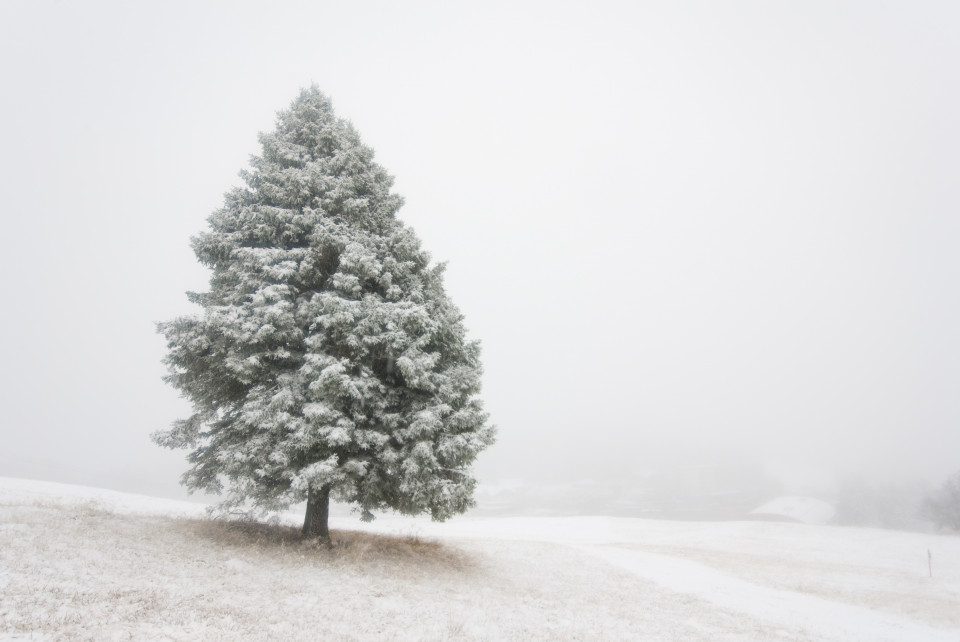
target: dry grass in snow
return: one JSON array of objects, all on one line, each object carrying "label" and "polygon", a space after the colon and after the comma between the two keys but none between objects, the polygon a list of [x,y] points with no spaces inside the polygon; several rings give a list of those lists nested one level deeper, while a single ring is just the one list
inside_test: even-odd
[{"label": "dry grass in snow", "polygon": [[296,527],[215,521],[188,515],[198,509],[189,505],[77,490],[58,494],[56,485],[37,486],[0,479],[0,640],[462,640],[959,640],[960,632],[960,539],[952,537],[935,538],[941,577],[926,578],[903,560],[903,549],[921,544],[920,535],[775,524],[676,524],[638,520],[581,519],[461,520],[445,525],[387,519],[358,531],[334,528],[332,549],[301,540]]},{"label": "dry grass in snow", "polygon": [[[332,550],[301,540],[295,528],[111,513],[86,505],[67,507],[45,503],[5,508],[8,520],[2,529],[0,625],[6,633],[37,634],[63,640],[140,639],[275,639],[279,640],[354,639],[628,639],[643,629],[650,612],[637,598],[651,588],[626,573],[611,569],[598,573],[594,560],[560,545],[525,543],[443,543],[411,537],[358,532],[335,532]],[[670,630],[680,636],[697,632],[684,623],[683,603],[666,602],[657,617],[671,621]]]}]

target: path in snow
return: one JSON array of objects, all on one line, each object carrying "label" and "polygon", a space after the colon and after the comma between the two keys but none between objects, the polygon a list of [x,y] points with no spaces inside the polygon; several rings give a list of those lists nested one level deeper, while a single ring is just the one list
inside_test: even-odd
[{"label": "path in snow", "polygon": [[958,642],[960,631],[934,628],[903,617],[796,592],[769,588],[733,577],[698,563],[663,555],[612,545],[576,545],[578,549],[676,592],[695,596],[723,608],[743,613],[762,621],[771,622],[791,633],[811,634],[828,639],[881,642]]},{"label": "path in snow", "polygon": [[[517,518],[460,520],[445,524],[388,519],[372,528],[386,532],[506,540],[539,541],[566,545],[629,572],[668,591],[699,600],[765,624],[784,637],[868,642],[960,642],[960,538],[916,533],[799,525],[743,522],[697,523],[612,518]],[[939,551],[942,570],[938,579],[926,578],[926,547]],[[708,559],[712,564],[684,558]]]}]

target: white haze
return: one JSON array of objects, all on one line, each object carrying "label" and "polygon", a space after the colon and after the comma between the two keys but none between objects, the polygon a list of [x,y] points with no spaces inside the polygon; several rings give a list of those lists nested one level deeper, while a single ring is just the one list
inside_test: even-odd
[{"label": "white haze", "polygon": [[960,111],[958,5],[948,2],[604,2],[582,3],[85,2],[13,1],[0,4],[0,193],[3,205],[3,313],[0,317],[0,474],[174,495],[184,456],[158,449],[148,437],[189,409],[161,379],[164,347],[152,324],[191,311],[183,291],[204,289],[206,277],[187,245],[257,148],[256,137],[305,85],[315,82],[356,127],[407,201],[401,212],[436,260],[449,262],[447,288],[484,348],[484,397],[500,441],[480,458],[476,471],[485,482],[507,478],[615,480],[667,462],[742,461],[775,470],[919,476],[935,482],[960,467],[960,309],[957,298],[960,267]]}]

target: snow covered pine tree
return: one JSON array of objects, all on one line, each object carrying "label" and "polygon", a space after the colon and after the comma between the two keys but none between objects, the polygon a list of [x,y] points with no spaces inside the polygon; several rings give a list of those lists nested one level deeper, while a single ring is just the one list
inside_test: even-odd
[{"label": "snow covered pine tree", "polygon": [[180,481],[190,489],[225,494],[220,510],[244,509],[262,515],[307,501],[303,534],[328,539],[329,499],[351,503],[369,520],[375,510],[393,509],[405,514],[427,513],[439,521],[470,508],[476,483],[467,470],[479,452],[493,442],[494,432],[478,398],[481,370],[478,343],[467,341],[461,315],[444,292],[441,265],[431,266],[413,231],[395,217],[403,199],[390,192],[392,181],[348,122],[335,117],[328,99],[315,87],[302,91],[289,110],[278,113],[276,132],[261,135],[262,155],[251,158],[251,171],[240,172],[247,186],[227,192],[224,206],[209,217],[209,229],[191,240],[198,260],[212,270],[209,292],[187,294],[204,312],[157,324],[168,343],[166,380],[193,403],[193,415],[152,436],[163,447],[190,449],[190,467]]}]

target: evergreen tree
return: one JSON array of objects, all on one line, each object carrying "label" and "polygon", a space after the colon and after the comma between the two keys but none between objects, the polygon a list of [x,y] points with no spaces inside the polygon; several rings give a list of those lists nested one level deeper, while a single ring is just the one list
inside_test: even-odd
[{"label": "evergreen tree", "polygon": [[479,398],[481,368],[478,343],[466,340],[462,317],[443,290],[443,265],[432,266],[414,233],[395,217],[403,199],[390,192],[392,181],[350,125],[334,115],[329,100],[314,87],[303,91],[288,110],[278,114],[276,132],[261,135],[262,152],[241,175],[246,185],[226,193],[224,206],[209,217],[209,229],[191,240],[196,257],[212,271],[209,292],[187,294],[203,313],[157,324],[168,343],[168,381],[193,403],[192,415],[153,435],[161,446],[189,449],[190,467],[181,480],[189,489],[225,494],[222,511],[242,507],[262,515],[307,500],[303,534],[328,538],[329,497],[355,505],[368,520],[375,510],[393,509],[405,514],[427,513],[439,521],[470,508],[475,482],[467,470],[479,452],[494,440]]}]

